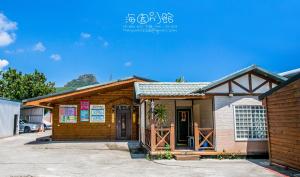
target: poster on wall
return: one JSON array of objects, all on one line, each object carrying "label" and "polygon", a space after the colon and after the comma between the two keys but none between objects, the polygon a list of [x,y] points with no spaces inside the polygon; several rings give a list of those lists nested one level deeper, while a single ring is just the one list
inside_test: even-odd
[{"label": "poster on wall", "polygon": [[105,120],[105,105],[90,105],[90,122],[103,122],[104,124]]},{"label": "poster on wall", "polygon": [[81,100],[80,103],[80,121],[89,121],[89,101],[87,100]]},{"label": "poster on wall", "polygon": [[75,105],[61,105],[59,109],[59,113],[60,123],[76,123],[77,121],[77,106]]}]

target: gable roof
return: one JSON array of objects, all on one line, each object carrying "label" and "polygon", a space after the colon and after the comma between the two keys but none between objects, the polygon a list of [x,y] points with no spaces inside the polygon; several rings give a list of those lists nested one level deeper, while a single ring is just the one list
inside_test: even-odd
[{"label": "gable roof", "polygon": [[279,82],[282,82],[288,79],[284,77],[266,70],[256,65],[251,65],[251,66],[244,68],[238,71],[223,77],[222,78],[212,82],[208,85],[207,86],[202,88],[199,92],[204,92],[216,86],[226,82],[230,80],[231,79],[236,78],[239,76],[241,76],[251,71],[253,71],[265,76],[269,77]]},{"label": "gable roof", "polygon": [[200,89],[208,85],[210,83],[206,82],[180,82],[182,83],[176,82],[136,82],[135,85],[136,98],[138,99],[141,96],[199,96],[203,94],[196,92]]},{"label": "gable roof", "polygon": [[41,101],[44,99],[51,98],[55,99],[57,97],[64,97],[73,96],[81,93],[84,92],[94,91],[103,88],[112,87],[118,85],[140,81],[154,81],[152,80],[137,76],[133,75],[135,76],[128,77],[121,79],[113,81],[97,84],[81,87],[74,89],[69,90],[61,92],[55,93],[50,94],[36,97],[24,100],[21,102],[26,103],[34,101]]},{"label": "gable roof", "polygon": [[271,89],[263,94],[260,95],[259,98],[261,100],[268,96],[269,96],[276,91],[282,88],[291,83],[300,79],[300,73],[298,73],[298,74],[292,77],[284,82],[277,86],[272,89]]}]

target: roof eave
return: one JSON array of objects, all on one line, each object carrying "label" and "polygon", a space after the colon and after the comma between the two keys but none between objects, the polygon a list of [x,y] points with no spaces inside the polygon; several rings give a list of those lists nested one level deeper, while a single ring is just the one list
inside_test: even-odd
[{"label": "roof eave", "polygon": [[95,88],[97,87],[101,87],[112,84],[120,82],[124,82],[128,81],[133,80],[133,82],[135,82],[134,80],[136,80],[147,81],[151,79],[149,79],[141,78],[143,77],[131,76],[133,77],[124,78],[126,79],[121,79],[113,81],[103,83],[99,84],[96,84],[88,86],[78,88],[61,92],[57,93],[50,94],[42,96],[34,97],[35,98],[26,99],[22,100],[22,103],[33,102],[31,101],[36,101],[40,100],[57,96],[60,96],[66,94],[70,94],[76,92],[82,91]]},{"label": "roof eave", "polygon": [[276,91],[291,83],[299,79],[300,79],[300,73],[283,82],[277,86],[271,89],[263,94],[262,93],[259,97],[260,100],[262,100],[266,97],[269,96]]}]

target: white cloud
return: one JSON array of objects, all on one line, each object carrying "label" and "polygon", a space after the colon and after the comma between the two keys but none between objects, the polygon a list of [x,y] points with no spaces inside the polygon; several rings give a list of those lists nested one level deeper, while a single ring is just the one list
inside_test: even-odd
[{"label": "white cloud", "polygon": [[3,47],[8,45],[14,42],[15,38],[15,34],[13,33],[9,34],[8,32],[4,31],[0,31],[0,47]]},{"label": "white cloud", "polygon": [[103,46],[106,47],[108,47],[109,44],[106,40],[104,43],[103,41]]},{"label": "white cloud", "polygon": [[91,37],[91,34],[83,32],[80,34],[81,38],[87,39]]},{"label": "white cloud", "polygon": [[12,32],[17,29],[17,23],[9,20],[3,13],[0,13],[0,47],[3,47],[8,45],[14,42],[16,37],[15,33]]},{"label": "white cloud", "polygon": [[124,63],[125,68],[126,67],[128,67],[132,66],[132,62],[128,61]]},{"label": "white cloud", "polygon": [[4,52],[7,54],[17,54],[25,52],[25,50],[21,48],[14,50],[5,50]]},{"label": "white cloud", "polygon": [[44,52],[46,49],[46,48],[43,44],[42,42],[39,42],[35,44],[33,48],[33,52],[34,51]]},{"label": "white cloud", "polygon": [[99,36],[98,38],[102,44],[102,46],[106,48],[107,47],[109,46],[108,40],[107,42],[102,36]]},{"label": "white cloud", "polygon": [[0,70],[1,70],[9,64],[9,62],[5,59],[0,59]]},{"label": "white cloud", "polygon": [[55,61],[57,61],[61,60],[61,56],[58,54],[53,54],[49,57]]}]

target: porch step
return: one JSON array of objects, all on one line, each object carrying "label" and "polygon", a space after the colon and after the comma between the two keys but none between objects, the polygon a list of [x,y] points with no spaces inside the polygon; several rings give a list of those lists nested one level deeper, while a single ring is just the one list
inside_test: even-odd
[{"label": "porch step", "polygon": [[189,154],[190,155],[185,155],[177,154],[179,155],[175,155],[175,159],[178,160],[199,160],[200,156],[199,155],[195,155]]}]

